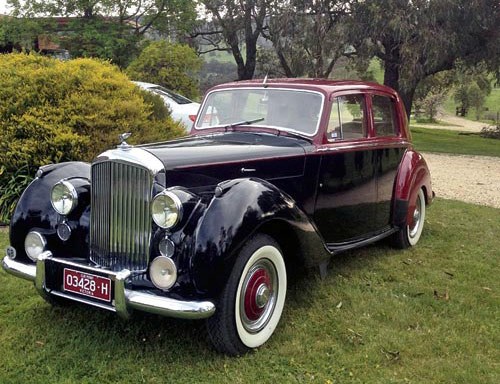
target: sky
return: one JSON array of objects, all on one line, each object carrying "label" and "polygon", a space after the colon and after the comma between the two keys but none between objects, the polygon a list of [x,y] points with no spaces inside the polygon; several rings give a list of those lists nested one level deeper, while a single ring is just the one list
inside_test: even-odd
[{"label": "sky", "polygon": [[7,9],[6,0],[0,0],[0,14],[7,14]]}]

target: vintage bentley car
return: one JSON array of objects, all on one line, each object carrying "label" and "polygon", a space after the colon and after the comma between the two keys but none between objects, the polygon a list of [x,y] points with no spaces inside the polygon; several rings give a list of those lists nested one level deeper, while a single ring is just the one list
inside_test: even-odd
[{"label": "vintage bentley car", "polygon": [[108,310],[126,317],[134,310],[187,319],[206,319],[208,335],[217,350],[232,355],[241,354],[266,342],[277,328],[285,302],[290,266],[300,271],[302,267],[319,266],[323,273],[328,259],[344,251],[389,237],[400,248],[414,246],[421,236],[426,208],[433,198],[429,171],[422,156],[413,149],[402,103],[396,92],[384,86],[364,82],[313,80],[302,79],[236,82],[215,87],[208,92],[189,136],[178,140],[135,146],[126,143],[127,135],[122,135],[120,145],[101,154],[92,163],[72,162],[42,166],[20,199],[10,224],[10,244],[2,261],[3,268],[11,274],[34,282],[37,291],[49,302],[55,304],[78,302]]}]

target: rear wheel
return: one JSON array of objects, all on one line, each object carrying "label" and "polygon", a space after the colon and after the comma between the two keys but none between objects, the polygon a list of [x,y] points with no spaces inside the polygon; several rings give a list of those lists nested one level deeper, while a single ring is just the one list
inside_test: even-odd
[{"label": "rear wheel", "polygon": [[421,236],[424,225],[426,209],[425,201],[425,197],[423,189],[421,188],[418,193],[412,218],[411,223],[409,223],[405,226],[395,233],[393,238],[395,246],[399,248],[407,248],[416,245],[419,240]]},{"label": "rear wheel", "polygon": [[218,307],[214,315],[207,320],[207,327],[209,336],[215,348],[220,352],[232,355],[239,355],[262,345],[270,338],[279,322],[285,302],[287,280],[285,264],[281,251],[277,243],[270,236],[259,234],[249,240],[243,247],[234,266],[228,281],[218,302]]}]

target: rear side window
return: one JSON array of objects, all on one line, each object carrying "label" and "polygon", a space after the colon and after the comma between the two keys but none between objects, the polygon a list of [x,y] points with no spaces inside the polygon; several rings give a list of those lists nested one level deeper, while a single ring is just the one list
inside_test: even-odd
[{"label": "rear side window", "polygon": [[334,99],[332,106],[327,134],[329,140],[343,139],[347,140],[352,139],[357,139],[367,137],[366,120],[365,118],[364,95],[347,95],[338,97]]},{"label": "rear side window", "polygon": [[372,107],[374,123],[375,132],[376,136],[382,137],[385,136],[395,136],[398,134],[397,127],[395,120],[396,115],[395,112],[395,103],[391,98],[383,96],[377,95],[372,96]]}]

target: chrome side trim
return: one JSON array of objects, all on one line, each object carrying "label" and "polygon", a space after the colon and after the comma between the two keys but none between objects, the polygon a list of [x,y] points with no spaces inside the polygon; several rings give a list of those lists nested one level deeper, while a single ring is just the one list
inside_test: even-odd
[{"label": "chrome side trim", "polygon": [[[54,295],[70,300],[90,305],[117,313],[121,318],[129,318],[130,310],[134,309],[163,316],[187,319],[203,319],[212,316],[216,309],[214,303],[207,301],[183,301],[157,295],[153,292],[141,291],[135,291],[125,288],[126,282],[131,275],[130,271],[125,269],[119,272],[114,272],[99,268],[92,267],[53,257],[51,251],[45,251],[38,259],[36,265],[28,265],[16,261],[6,256],[2,259],[2,267],[8,273],[21,278],[35,282],[35,287],[41,296]],[[45,283],[45,264],[47,260],[93,272],[108,274],[115,284],[115,292],[114,305],[107,305],[63,292],[55,291],[47,291]]]}]

